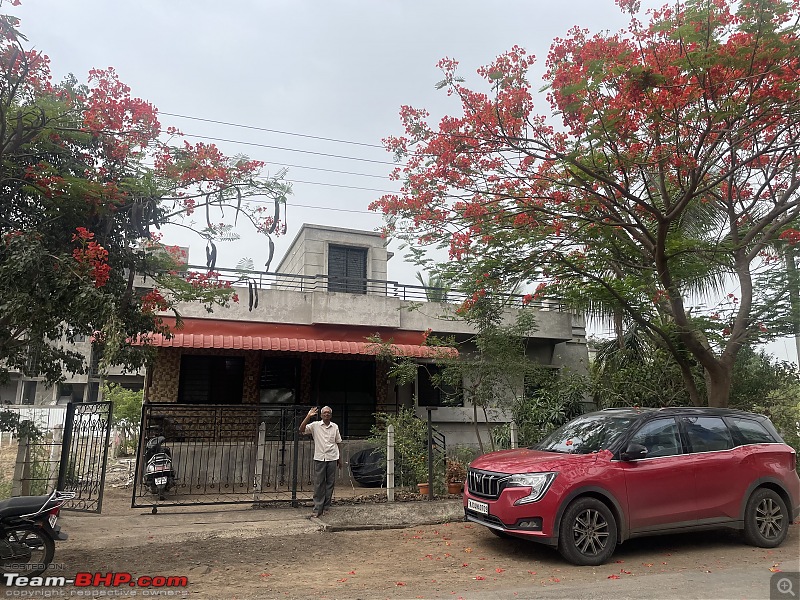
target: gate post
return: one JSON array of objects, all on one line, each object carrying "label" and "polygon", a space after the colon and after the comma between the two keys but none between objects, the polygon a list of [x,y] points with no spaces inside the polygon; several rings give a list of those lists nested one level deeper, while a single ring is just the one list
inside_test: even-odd
[{"label": "gate post", "polygon": [[54,427],[53,432],[53,437],[50,449],[50,455],[49,459],[50,469],[49,468],[50,474],[47,493],[51,492],[58,489],[58,475],[60,471],[60,462],[58,472],[55,468],[56,454],[60,454],[59,448],[62,444],[63,434],[63,425],[59,424]]},{"label": "gate post", "polygon": [[26,496],[30,495],[30,458],[29,439],[21,436],[18,440],[18,448],[13,480],[12,487],[12,497],[22,496]]},{"label": "gate post", "polygon": [[65,491],[66,481],[68,470],[69,452],[71,444],[74,424],[75,408],[75,403],[69,402],[67,405],[62,443],[61,453],[57,483],[57,490]]},{"label": "gate post", "polygon": [[395,460],[394,456],[395,444],[395,434],[394,425],[390,424],[387,429],[387,499],[390,503],[394,501],[395,483]]},{"label": "gate post", "polygon": [[262,421],[259,425],[255,468],[254,479],[254,490],[257,494],[262,491],[263,473],[263,466],[265,451],[266,423]]},{"label": "gate post", "polygon": [[298,508],[297,495],[298,470],[299,464],[299,426],[297,420],[297,408],[292,408],[292,422],[294,459],[292,462],[292,508]]}]

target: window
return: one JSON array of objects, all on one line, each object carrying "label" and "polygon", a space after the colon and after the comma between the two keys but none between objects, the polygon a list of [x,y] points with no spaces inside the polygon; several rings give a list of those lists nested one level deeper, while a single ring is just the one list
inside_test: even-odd
[{"label": "window", "polygon": [[299,382],[300,362],[298,358],[268,357],[263,359],[260,381],[260,400],[262,404],[296,404]]},{"label": "window", "polygon": [[678,455],[682,453],[681,444],[677,424],[672,417],[667,419],[658,419],[647,423],[641,427],[631,439],[630,443],[640,444],[647,448],[647,458],[661,457]]},{"label": "window", "polygon": [[731,417],[730,421],[744,444],[775,443],[776,441],[772,436],[761,424],[754,420],[737,417]]},{"label": "window", "polygon": [[692,452],[705,452],[725,450],[732,448],[733,446],[731,435],[724,422],[721,417],[686,417],[683,418]]},{"label": "window", "polygon": [[193,404],[238,404],[242,403],[243,389],[244,358],[239,356],[182,355],[181,360],[178,400],[180,403]]},{"label": "window", "polygon": [[30,405],[35,404],[37,385],[37,381],[24,381],[21,400],[21,404]]},{"label": "window", "polygon": [[328,249],[328,290],[334,292],[342,292],[362,294],[366,294],[366,274],[367,248],[361,248],[330,245]]},{"label": "window", "polygon": [[28,354],[26,364],[26,369],[28,373],[32,376],[37,376],[39,373],[40,362],[41,352],[41,348],[32,346],[29,346]]},{"label": "window", "polygon": [[442,381],[442,368],[435,365],[420,365],[417,374],[418,386],[417,384],[418,402],[418,406],[463,406],[463,389],[460,385],[450,381]]}]

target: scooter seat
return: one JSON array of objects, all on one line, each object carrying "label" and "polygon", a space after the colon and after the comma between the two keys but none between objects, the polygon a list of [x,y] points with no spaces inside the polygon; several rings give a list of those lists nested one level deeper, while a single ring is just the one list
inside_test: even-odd
[{"label": "scooter seat", "polygon": [[[17,516],[35,513],[40,510],[51,497],[44,494],[44,496],[22,496],[0,501],[0,519]],[[51,502],[49,507],[44,510],[46,510],[55,506],[59,503]]]}]

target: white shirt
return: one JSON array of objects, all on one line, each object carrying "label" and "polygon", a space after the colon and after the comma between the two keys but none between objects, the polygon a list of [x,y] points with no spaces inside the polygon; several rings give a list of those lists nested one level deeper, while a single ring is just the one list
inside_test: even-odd
[{"label": "white shirt", "polygon": [[306,434],[311,434],[314,441],[314,460],[321,461],[335,461],[339,459],[339,449],[337,444],[342,442],[338,427],[335,423],[331,422],[326,426],[323,421],[316,421],[307,424],[305,430]]}]

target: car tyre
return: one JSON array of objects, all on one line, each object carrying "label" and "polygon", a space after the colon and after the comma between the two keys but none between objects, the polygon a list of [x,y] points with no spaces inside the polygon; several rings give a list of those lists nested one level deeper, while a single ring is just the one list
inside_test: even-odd
[{"label": "car tyre", "polygon": [[617,525],[613,513],[604,503],[594,498],[586,497],[575,501],[568,506],[562,518],[559,530],[558,550],[564,558],[575,565],[584,566],[595,566],[605,563],[611,556],[615,550],[617,542]]},{"label": "car tyre", "polygon": [[746,542],[757,547],[771,548],[779,546],[787,536],[790,521],[788,511],[785,503],[778,493],[768,488],[760,488],[752,494],[746,506],[744,524],[744,534]]}]

